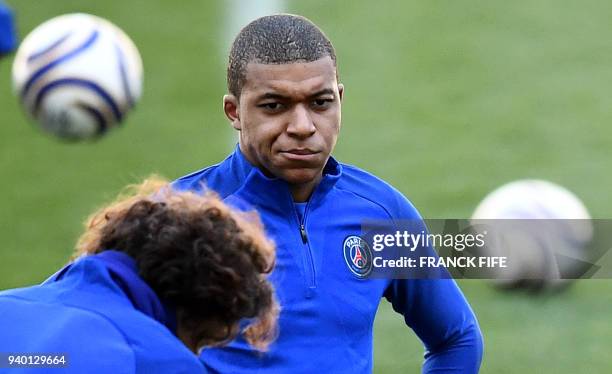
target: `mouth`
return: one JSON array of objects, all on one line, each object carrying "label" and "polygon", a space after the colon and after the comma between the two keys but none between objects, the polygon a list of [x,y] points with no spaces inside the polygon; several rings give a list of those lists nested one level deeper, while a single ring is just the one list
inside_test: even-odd
[{"label": "mouth", "polygon": [[306,148],[294,148],[296,149],[291,149],[279,152],[282,156],[290,160],[297,161],[311,161],[317,158],[320,152]]},{"label": "mouth", "polygon": [[310,149],[306,148],[294,148],[296,149],[285,150],[287,151],[282,151],[282,153],[288,153],[296,155],[307,155],[320,153],[318,151],[314,151]]}]

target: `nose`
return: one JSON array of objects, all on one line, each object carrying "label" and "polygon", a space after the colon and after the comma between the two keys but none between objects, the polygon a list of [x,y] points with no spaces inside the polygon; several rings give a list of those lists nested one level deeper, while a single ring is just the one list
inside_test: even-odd
[{"label": "nose", "polygon": [[287,133],[291,136],[299,138],[306,138],[313,135],[316,131],[315,125],[312,119],[311,113],[309,111],[305,106],[300,104],[294,107],[293,114],[288,125],[287,129]]}]

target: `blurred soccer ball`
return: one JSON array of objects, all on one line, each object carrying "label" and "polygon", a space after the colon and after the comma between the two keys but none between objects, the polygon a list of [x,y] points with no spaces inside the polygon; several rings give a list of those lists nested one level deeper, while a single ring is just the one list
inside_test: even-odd
[{"label": "blurred soccer ball", "polygon": [[12,70],[13,88],[26,112],[46,131],[61,138],[74,140],[92,138],[103,134],[115,125],[121,122],[140,97],[142,89],[142,62],[138,50],[126,34],[107,20],[87,14],[76,13],[59,16],[45,22],[33,30],[24,40],[17,51]]},{"label": "blurred soccer ball", "polygon": [[534,290],[557,288],[568,284],[567,278],[574,277],[589,260],[589,255],[585,248],[593,237],[593,227],[588,211],[579,198],[565,188],[547,181],[537,180],[520,180],[505,185],[491,192],[478,206],[472,216],[472,222],[476,220],[502,220],[488,223],[497,229],[497,236],[488,242],[485,249],[490,256],[507,256],[511,259],[507,269],[492,274],[495,284],[503,288],[526,288]]}]

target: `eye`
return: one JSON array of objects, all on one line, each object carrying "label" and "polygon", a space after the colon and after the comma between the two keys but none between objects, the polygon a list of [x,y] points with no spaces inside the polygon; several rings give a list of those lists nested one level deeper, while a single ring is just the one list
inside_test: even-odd
[{"label": "eye", "polygon": [[279,111],[282,107],[282,104],[278,102],[266,102],[268,103],[263,103],[258,105],[258,107],[262,108],[267,111],[271,112],[275,112]]},{"label": "eye", "polygon": [[316,109],[326,109],[330,106],[333,101],[332,99],[315,99],[314,101],[313,99],[312,106]]}]

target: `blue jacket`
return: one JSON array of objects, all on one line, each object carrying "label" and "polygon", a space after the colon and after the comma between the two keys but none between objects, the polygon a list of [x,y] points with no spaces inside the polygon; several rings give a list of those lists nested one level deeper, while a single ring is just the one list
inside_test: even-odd
[{"label": "blue jacket", "polygon": [[404,196],[385,182],[355,167],[339,163],[331,157],[324,170],[324,176],[310,198],[302,218],[296,210],[288,184],[282,180],[268,177],[249,163],[238,149],[221,163],[186,176],[175,182],[175,188],[201,190],[204,184],[235,205],[252,206],[259,212],[269,235],[277,244],[277,265],[271,276],[282,310],[279,323],[280,336],[265,355],[253,351],[239,338],[226,348],[204,350],[202,358],[207,369],[214,373],[370,373],[372,369],[372,344],[374,319],[381,298],[385,297],[424,343],[426,350],[423,371],[427,373],[476,373],[480,365],[483,346],[481,334],[475,316],[453,279],[415,280],[364,279],[354,272],[345,258],[343,248],[348,238],[360,234],[362,220],[420,219],[418,212]]},{"label": "blue jacket", "polygon": [[58,369],[42,369],[48,371],[66,373],[202,373],[204,369],[197,356],[188,350],[163,322],[172,327],[170,319],[152,290],[136,274],[136,268],[132,259],[120,252],[108,251],[100,259],[100,255],[85,257],[70,265],[41,285],[0,292],[0,352],[4,353],[66,355],[66,366]]},{"label": "blue jacket", "polygon": [[12,12],[8,6],[4,4],[2,0],[0,0],[0,57],[4,54],[11,52],[15,49],[17,44],[17,40],[13,18]]}]

